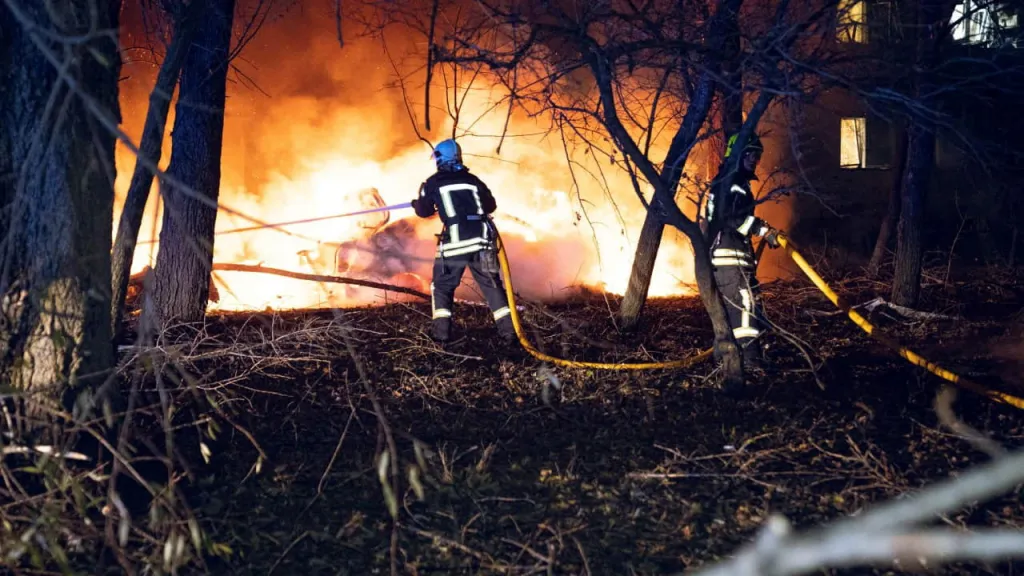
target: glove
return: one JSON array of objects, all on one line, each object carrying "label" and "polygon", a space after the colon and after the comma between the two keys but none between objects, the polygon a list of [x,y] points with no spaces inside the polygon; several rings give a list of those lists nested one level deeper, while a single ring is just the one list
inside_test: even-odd
[{"label": "glove", "polygon": [[763,238],[765,242],[767,242],[770,247],[774,249],[780,247],[780,243],[778,237],[780,233],[777,229],[769,228],[769,231],[765,234]]},{"label": "glove", "polygon": [[418,198],[411,201],[411,206],[414,210],[417,215],[421,217],[429,217],[433,211],[429,205],[424,202],[424,199]]}]

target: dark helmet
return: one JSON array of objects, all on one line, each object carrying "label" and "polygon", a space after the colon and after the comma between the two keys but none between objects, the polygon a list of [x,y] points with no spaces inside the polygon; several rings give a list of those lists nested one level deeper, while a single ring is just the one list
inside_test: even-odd
[{"label": "dark helmet", "polygon": [[[743,152],[748,152],[752,151],[763,152],[764,148],[762,143],[758,135],[754,132],[750,137]],[[733,134],[728,140],[724,157],[726,158],[730,157],[734,145],[739,134]]]}]

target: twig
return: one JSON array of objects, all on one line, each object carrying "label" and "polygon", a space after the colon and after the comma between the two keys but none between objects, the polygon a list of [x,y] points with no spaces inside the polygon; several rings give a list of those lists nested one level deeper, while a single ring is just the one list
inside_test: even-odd
[{"label": "twig", "polygon": [[436,23],[439,6],[439,0],[434,0],[432,4],[427,45],[426,76],[424,91],[424,119],[425,127],[428,132],[431,130],[430,119],[430,90],[434,65],[433,58],[435,51],[434,38],[436,27]]},{"label": "twig", "polygon": [[292,549],[301,541],[311,534],[310,530],[305,531],[291,542],[276,560],[269,570],[268,575],[272,574]]},{"label": "twig", "polygon": [[215,271],[231,271],[269,274],[309,281],[348,284],[412,295],[427,300],[431,300],[429,295],[414,289],[366,280],[337,276],[302,273],[269,267],[229,263],[214,263],[211,268]]},{"label": "twig", "polygon": [[1007,452],[1000,444],[981,432],[972,427],[955,415],[952,406],[957,396],[957,389],[948,385],[943,385],[936,397],[934,404],[940,423],[972,445],[972,446],[994,458],[1004,456]]},{"label": "twig", "polygon": [[349,417],[336,445],[331,457],[318,483],[316,495],[309,502],[300,514],[304,514],[317,500],[322,494],[327,477],[331,470],[344,442],[351,423],[355,416],[356,412],[354,406],[350,412]]},{"label": "twig", "polygon": [[583,563],[583,572],[584,576],[591,576],[592,573],[589,564],[588,560],[581,543],[575,536],[571,536],[571,537],[575,544],[580,555],[581,559]]},{"label": "twig", "polygon": [[551,566],[551,559],[534,550],[529,546],[511,539],[502,537],[501,541],[515,546],[521,550],[539,561]]},{"label": "twig", "polygon": [[411,526],[406,526],[406,529],[420,536],[431,539],[436,542],[459,550],[475,558],[486,566],[497,570],[506,571],[510,571],[515,567],[495,561],[485,554],[471,548],[450,538],[441,535],[431,531],[424,530]]},{"label": "twig", "polygon": [[342,0],[335,0],[335,22],[337,39],[340,47],[344,48],[345,44],[343,36],[342,23]]},{"label": "twig", "polygon": [[39,445],[35,446],[4,446],[0,452],[4,456],[15,454],[28,454],[33,453],[46,455],[56,458],[63,458],[71,460],[84,461],[91,461],[90,457],[82,453],[73,451],[63,451],[55,449],[53,446],[45,445]]}]

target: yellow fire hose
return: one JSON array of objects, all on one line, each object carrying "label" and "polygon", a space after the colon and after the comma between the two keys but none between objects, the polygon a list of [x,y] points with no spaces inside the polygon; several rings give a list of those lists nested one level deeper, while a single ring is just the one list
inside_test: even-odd
[{"label": "yellow fire hose", "polygon": [[[870,322],[844,302],[814,270],[799,252],[792,247],[785,235],[779,233],[778,238],[781,247],[814,284],[838,308],[846,313],[851,320],[868,334],[897,353],[905,359],[954,384],[995,401],[1024,409],[1024,399],[986,387],[956,374],[931,362],[876,330]],[[509,302],[510,314],[519,342],[531,355],[540,360],[571,368],[588,368],[608,370],[633,370],[678,369],[685,368],[709,357],[714,349],[704,350],[693,356],[677,361],[637,363],[607,363],[576,361],[554,357],[539,351],[529,342],[524,333],[516,304],[509,264],[504,244],[498,235],[498,258],[505,280],[505,290]]]},{"label": "yellow fire hose", "polygon": [[520,343],[531,355],[540,360],[571,368],[589,368],[607,370],[642,370],[665,369],[679,369],[688,367],[712,355],[713,349],[708,349],[688,358],[676,361],[637,363],[608,363],[577,361],[554,357],[539,351],[529,342],[524,333],[515,300],[512,283],[510,268],[504,246],[499,234],[498,239],[498,256],[501,269],[505,279],[504,285],[509,304],[510,314],[516,334]]},{"label": "yellow fire hose", "polygon": [[799,252],[792,247],[785,235],[779,234],[778,238],[781,246],[785,249],[787,254],[808,277],[821,292],[838,308],[847,314],[851,320],[868,334],[897,353],[906,360],[958,386],[986,397],[994,401],[1007,404],[1024,410],[1024,399],[1002,392],[994,390],[960,376],[928,360],[885,335],[878,332],[869,321],[843,301],[814,270]]}]

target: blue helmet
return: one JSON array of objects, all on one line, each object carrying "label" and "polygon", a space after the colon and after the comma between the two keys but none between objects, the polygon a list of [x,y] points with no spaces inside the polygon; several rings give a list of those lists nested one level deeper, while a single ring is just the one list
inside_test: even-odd
[{"label": "blue helmet", "polygon": [[455,171],[463,168],[461,148],[457,142],[453,139],[448,139],[437,144],[432,154],[438,169]]}]

